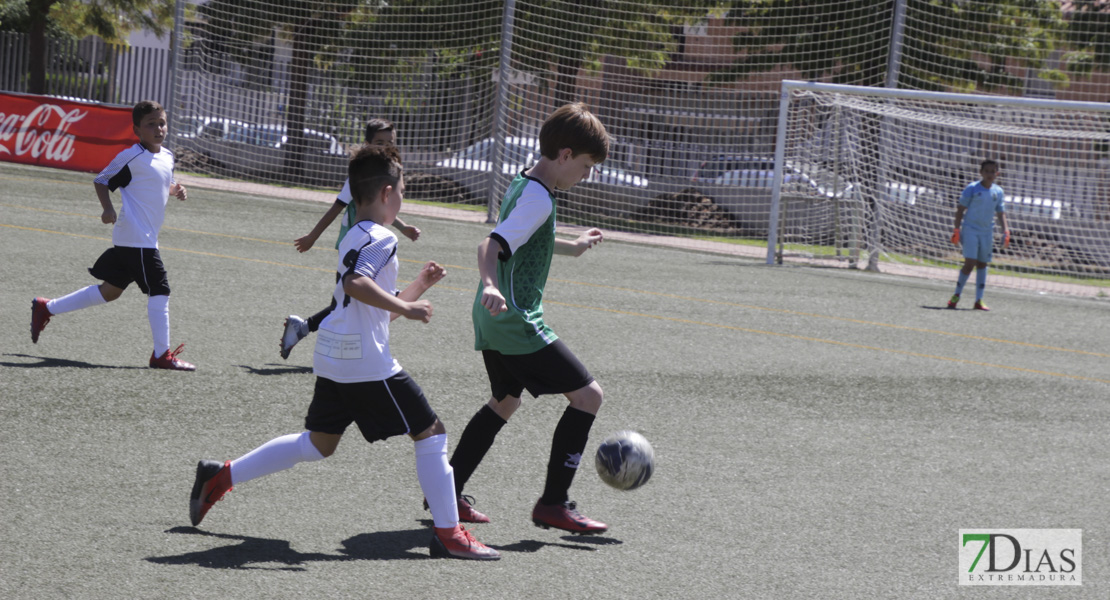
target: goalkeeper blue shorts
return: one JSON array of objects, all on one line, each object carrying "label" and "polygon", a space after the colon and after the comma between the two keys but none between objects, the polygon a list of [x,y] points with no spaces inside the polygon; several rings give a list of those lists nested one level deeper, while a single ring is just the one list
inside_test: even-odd
[{"label": "goalkeeper blue shorts", "polygon": [[961,233],[961,239],[963,256],[968,259],[973,259],[983,263],[988,263],[991,261],[993,248],[993,231],[990,230],[984,231],[969,229],[964,229]]}]

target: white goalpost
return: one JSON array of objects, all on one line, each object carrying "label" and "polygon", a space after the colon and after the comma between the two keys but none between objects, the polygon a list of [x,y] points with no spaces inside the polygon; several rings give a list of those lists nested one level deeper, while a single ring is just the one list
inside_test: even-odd
[{"label": "white goalpost", "polygon": [[962,264],[959,249],[949,242],[956,204],[963,187],[978,179],[979,162],[990,157],[999,161],[1012,242],[1006,251],[997,246],[992,267],[1004,272],[1027,275],[1033,281],[1060,276],[1082,279],[1110,277],[1110,104],[850,86],[786,80],[782,82],[766,261],[770,264],[795,260],[890,271],[905,265],[927,268]]}]

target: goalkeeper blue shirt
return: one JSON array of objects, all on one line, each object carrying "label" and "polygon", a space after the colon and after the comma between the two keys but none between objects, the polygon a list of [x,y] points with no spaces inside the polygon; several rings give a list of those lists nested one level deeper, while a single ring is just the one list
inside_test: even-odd
[{"label": "goalkeeper blue shirt", "polygon": [[992,184],[989,189],[983,186],[979,180],[968,185],[961,195],[959,203],[966,208],[961,227],[974,231],[993,231],[995,213],[1001,213],[1005,211],[1004,200],[1004,193],[1001,187],[996,184]]}]

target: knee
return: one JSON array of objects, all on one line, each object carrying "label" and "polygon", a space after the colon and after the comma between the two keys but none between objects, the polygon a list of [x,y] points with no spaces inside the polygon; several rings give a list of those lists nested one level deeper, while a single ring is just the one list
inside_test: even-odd
[{"label": "knee", "polygon": [[437,435],[442,435],[447,433],[446,429],[443,423],[437,418],[433,423],[433,424],[420,433],[411,436],[414,441],[418,441]]},{"label": "knee", "polygon": [[320,446],[316,446],[317,451],[325,458],[332,456],[336,450],[336,446],[326,446],[322,447]]},{"label": "knee", "polygon": [[595,381],[588,386],[570,395],[569,394],[570,405],[574,408],[596,415],[603,403],[604,393],[601,387]]},{"label": "knee", "polygon": [[519,407],[521,403],[521,398],[508,395],[500,401],[491,397],[487,405],[497,415],[507,422]]},{"label": "knee", "polygon": [[99,291],[106,302],[110,302],[119,298],[124,290],[120,288],[106,283],[99,286]]},{"label": "knee", "polygon": [[325,434],[317,432],[310,432],[309,436],[309,440],[322,457],[327,458],[334,454],[337,448],[339,440],[341,436],[332,434]]}]

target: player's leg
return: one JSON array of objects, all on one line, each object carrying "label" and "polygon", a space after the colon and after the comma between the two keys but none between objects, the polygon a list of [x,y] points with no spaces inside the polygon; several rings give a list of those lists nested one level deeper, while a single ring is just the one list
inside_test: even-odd
[{"label": "player's leg", "polygon": [[988,262],[979,262],[976,267],[976,300],[974,306],[975,310],[989,311],[990,309],[981,301],[984,295],[988,271]]},{"label": "player's leg", "polygon": [[296,315],[290,315],[285,319],[283,334],[281,341],[281,356],[286,359],[294,346],[311,332],[317,331],[324,318],[333,311],[336,306],[334,297],[330,305],[312,316],[306,320]]},{"label": "player's leg", "polygon": [[490,523],[489,517],[474,508],[474,497],[462,494],[462,488],[484,458],[499,432],[520,403],[520,396],[507,396],[500,401],[492,397],[479,411],[475,413],[465,427],[450,461],[454,472],[454,486],[456,491],[457,507],[461,521],[469,523]]},{"label": "player's leg", "polygon": [[580,464],[596,414],[603,402],[603,391],[586,368],[560,339],[540,351],[517,361],[516,367],[530,392],[536,395],[547,393],[564,394],[569,402],[553,433],[544,489],[543,493],[533,509],[532,518],[536,525],[546,528],[552,527],[580,534],[591,534],[607,531],[607,525],[581,515],[576,509],[576,503],[569,501],[569,490]]},{"label": "player's leg", "polygon": [[569,489],[579,468],[596,414],[602,403],[603,393],[596,381],[591,381],[588,385],[566,394],[570,404],[564,412],[554,432],[543,494],[534,507],[532,517],[534,524],[544,528],[552,527],[580,534],[591,534],[602,533],[608,529],[606,524],[587,517],[578,512],[576,503],[569,500]]},{"label": "player's leg", "polygon": [[965,286],[978,261],[979,249],[979,237],[973,230],[969,230],[965,227],[961,237],[962,253],[964,259],[964,263],[959,272],[957,280],[957,284],[953,295],[948,302],[948,308],[954,309],[956,306],[963,292]]},{"label": "player's leg", "polygon": [[[453,454],[450,463],[454,470],[455,491],[461,496],[463,488],[490,448],[499,432],[520,405],[524,385],[515,379],[505,363],[506,357],[497,352],[487,350],[482,353],[491,388],[491,396],[488,402],[474,414],[464,429]],[[465,522],[488,522],[489,518],[475,511],[468,504],[465,508],[460,501],[460,512]]]},{"label": "player's leg", "polygon": [[430,406],[419,385],[403,370],[383,381],[366,382],[352,385],[359,393],[345,397],[348,408],[365,439],[371,443],[404,433],[413,438],[417,478],[432,513],[434,529],[429,545],[431,556],[483,560],[497,560],[500,554],[479,542],[468,532],[460,526],[452,470],[447,459],[447,440],[446,429]]},{"label": "player's leg", "polygon": [[190,501],[190,518],[193,525],[198,525],[212,506],[236,485],[290,468],[301,462],[317,461],[333,454],[345,429],[353,420],[341,402],[341,384],[317,376],[313,398],[306,417],[306,431],[274,438],[237,459],[224,462],[205,460],[199,462]]},{"label": "player's leg", "polygon": [[[237,459],[224,462],[205,460],[199,461],[190,501],[190,518],[193,525],[198,525],[211,507],[236,485],[290,468],[301,462],[320,460],[333,453],[341,435],[321,434],[306,431],[298,434],[291,434],[272,439]],[[320,446],[328,449],[326,454],[320,450]]]},{"label": "player's leg", "polygon": [[177,358],[185,346],[181,343],[174,351],[170,350],[170,329],[169,300],[171,292],[166,271],[157,248],[140,248],[128,253],[128,262],[135,282],[148,297],[147,306],[148,321],[152,332],[153,350],[149,362],[151,368],[182,371],[196,371],[195,365]]},{"label": "player's leg", "polygon": [[418,480],[433,518],[434,533],[428,547],[432,557],[456,558],[476,560],[496,560],[500,558],[499,553],[481,543],[468,531],[461,526],[452,470],[447,458],[447,448],[448,442],[445,428],[437,418],[433,424],[421,433],[413,436]]},{"label": "player's leg", "polygon": [[33,298],[32,304],[31,331],[32,342],[36,344],[40,335],[52,316],[100,305],[117,299],[132,281],[117,249],[113,247],[105,251],[88,271],[95,277],[103,281],[101,285],[89,285],[59,298],[49,299],[42,297]]},{"label": "player's leg", "polygon": [[316,332],[319,328],[322,322],[336,307],[336,302],[333,296],[329,306],[311,316],[306,322],[310,332]]},{"label": "player's leg", "polygon": [[978,244],[975,268],[976,270],[976,298],[974,309],[978,310],[987,311],[991,310],[986,305],[982,303],[987,277],[987,268],[992,258],[993,252],[993,232],[989,231],[980,235],[977,240]]},{"label": "player's leg", "polygon": [[569,489],[580,464],[597,411],[601,406],[603,393],[596,381],[592,381],[587,386],[565,394],[570,403],[565,410],[554,431],[548,465],[544,492],[540,499],[540,503],[546,505],[562,505],[568,501]]}]

